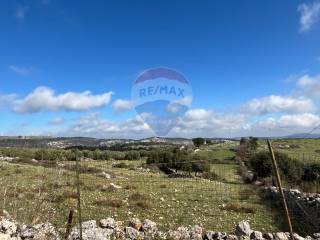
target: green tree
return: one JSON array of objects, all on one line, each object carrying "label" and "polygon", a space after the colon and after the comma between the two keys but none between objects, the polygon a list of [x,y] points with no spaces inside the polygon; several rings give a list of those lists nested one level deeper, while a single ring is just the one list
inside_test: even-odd
[{"label": "green tree", "polygon": [[197,137],[199,138],[194,138],[192,139],[193,143],[196,147],[199,147],[205,143],[205,139],[203,138]]}]

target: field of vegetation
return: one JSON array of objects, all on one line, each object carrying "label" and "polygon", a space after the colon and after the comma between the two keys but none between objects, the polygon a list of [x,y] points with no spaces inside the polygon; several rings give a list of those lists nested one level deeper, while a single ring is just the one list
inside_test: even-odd
[{"label": "field of vegetation", "polygon": [[[0,179],[1,183],[0,190],[1,201],[0,209],[8,211],[15,219],[28,223],[33,223],[49,221],[59,227],[65,226],[69,210],[73,209],[77,218],[77,202],[78,198],[76,183],[80,185],[82,220],[97,219],[112,217],[121,221],[127,221],[130,217],[146,218],[156,221],[162,229],[171,229],[179,226],[200,225],[207,229],[211,229],[230,232],[239,221],[248,220],[254,229],[273,232],[283,230],[285,223],[283,213],[266,202],[260,194],[257,186],[245,182],[241,175],[242,168],[236,158],[239,142],[230,141],[213,144],[202,145],[197,148],[181,149],[175,147],[163,149],[159,147],[147,150],[131,150],[121,151],[93,149],[70,150],[38,149],[6,148],[0,149]],[[315,151],[317,140],[282,140],[273,142],[276,149],[283,145],[297,144],[300,150]],[[265,147],[263,142],[259,141],[257,147],[257,153],[262,152]],[[75,159],[81,157],[79,169],[77,168]],[[77,169],[80,173],[77,181]],[[292,149],[283,149],[284,152]]]},{"label": "field of vegetation", "polygon": [[[290,157],[302,160],[303,161],[320,161],[320,139],[276,139],[272,141],[273,146],[276,151],[282,152],[288,154]],[[267,149],[267,145],[265,140],[260,140],[259,143],[259,148],[260,150]]]}]

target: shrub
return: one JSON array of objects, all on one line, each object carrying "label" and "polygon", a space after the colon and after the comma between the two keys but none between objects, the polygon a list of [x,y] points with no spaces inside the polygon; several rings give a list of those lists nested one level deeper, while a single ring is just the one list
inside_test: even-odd
[{"label": "shrub", "polygon": [[138,160],[140,159],[140,155],[139,151],[128,151],[125,156],[125,159],[128,160]]},{"label": "shrub", "polygon": [[[280,172],[286,181],[290,183],[299,184],[303,181],[315,181],[320,180],[320,164],[318,163],[315,164],[305,163],[298,159],[294,159],[290,158],[287,154],[283,153],[275,152],[275,156]],[[266,178],[272,176],[273,172],[273,168],[269,152],[259,152],[251,157],[248,162],[249,166],[255,173],[259,177]]]},{"label": "shrub", "polygon": [[320,181],[320,163],[313,163],[306,166],[305,165],[303,176],[302,175],[302,180],[310,182],[315,181]]},{"label": "shrub", "polygon": [[193,138],[192,140],[194,145],[197,147],[199,147],[205,143],[205,139],[203,138]]},{"label": "shrub", "polygon": [[249,158],[249,167],[260,177],[268,177],[272,175],[272,165],[269,153],[267,152],[259,152]]}]

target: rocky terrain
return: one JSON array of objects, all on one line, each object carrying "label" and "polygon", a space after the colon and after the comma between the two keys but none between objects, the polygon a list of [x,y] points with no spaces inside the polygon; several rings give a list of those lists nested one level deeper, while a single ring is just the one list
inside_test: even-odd
[{"label": "rocky terrain", "polygon": [[[297,189],[283,189],[287,202],[289,209],[294,210],[294,214],[298,214],[304,217],[305,221],[308,221],[308,224],[313,226],[316,229],[320,229],[320,193],[307,193],[301,192]],[[264,191],[267,193],[268,197],[275,199],[279,198],[279,191],[277,187],[273,186],[271,187],[264,187]]]},{"label": "rocky terrain", "polygon": [[[150,220],[146,219],[143,222],[136,218],[131,218],[126,226],[123,222],[116,221],[112,218],[107,218],[99,221],[91,220],[82,223],[82,240],[105,240],[112,239],[135,240],[160,239],[183,240],[245,240],[249,239],[258,240],[290,240],[290,234],[285,232],[269,233],[264,233],[252,230],[248,222],[244,221],[240,222],[235,228],[235,232],[230,234],[214,231],[205,231],[201,226],[195,226],[190,228],[184,227],[180,227],[175,230],[164,231],[160,231],[156,223]],[[19,224],[7,216],[0,219],[0,240],[58,240],[62,239],[75,240],[80,240],[80,232],[78,227],[73,227],[70,232],[66,237],[66,229],[56,229],[49,223],[43,223],[30,226],[32,225]],[[320,233],[316,233],[311,236],[302,237],[297,234],[292,235],[294,240],[314,240],[312,239],[320,240]]]}]

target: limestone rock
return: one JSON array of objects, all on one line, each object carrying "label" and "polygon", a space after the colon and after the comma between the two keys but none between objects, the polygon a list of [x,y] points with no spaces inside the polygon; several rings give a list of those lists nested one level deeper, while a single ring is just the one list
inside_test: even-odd
[{"label": "limestone rock", "polygon": [[295,233],[293,233],[293,236],[294,240],[305,240],[305,238],[304,238],[299,235]]},{"label": "limestone rock", "polygon": [[131,218],[129,221],[129,227],[131,227],[139,231],[141,229],[142,225],[141,221],[137,218]]},{"label": "limestone rock", "polygon": [[250,225],[247,221],[241,221],[236,227],[235,235],[236,234],[238,236],[250,236],[250,235],[252,232]]},{"label": "limestone rock", "polygon": [[0,240],[11,240],[11,238],[9,234],[0,233]]},{"label": "limestone rock", "polygon": [[34,240],[40,240],[44,239],[49,240],[60,240],[59,234],[58,233],[55,229],[55,228],[52,224],[48,223],[41,223],[43,224],[38,224],[33,227],[37,230],[37,232],[34,236]]},{"label": "limestone rock", "polygon": [[274,238],[272,233],[265,233],[264,232],[263,237],[268,240],[273,240],[273,238]]},{"label": "limestone rock", "polygon": [[277,232],[279,233],[275,233],[274,238],[276,240],[289,240],[287,235],[283,232]]},{"label": "limestone rock", "polygon": [[132,227],[126,227],[125,230],[125,237],[132,240],[136,240],[141,239],[141,236],[139,231]]},{"label": "limestone rock", "polygon": [[0,232],[3,233],[10,235],[14,234],[15,232],[16,234],[17,229],[17,225],[12,221],[10,221],[6,219],[2,219],[0,222]]},{"label": "limestone rock", "polygon": [[157,224],[154,222],[150,220],[146,219],[145,219],[142,224],[141,229],[143,231],[147,233],[156,233],[158,231]]},{"label": "limestone rock", "polygon": [[20,237],[23,239],[34,238],[34,237],[38,232],[38,230],[32,226],[25,225],[22,225],[21,229],[20,227]]},{"label": "limestone rock", "polygon": [[258,240],[262,240],[263,238],[263,236],[261,232],[257,231],[253,231],[250,236],[250,239]]},{"label": "limestone rock", "polygon": [[99,221],[100,227],[102,228],[106,228],[113,229],[117,227],[117,225],[116,221],[112,218],[105,218],[107,219],[103,219]]}]

